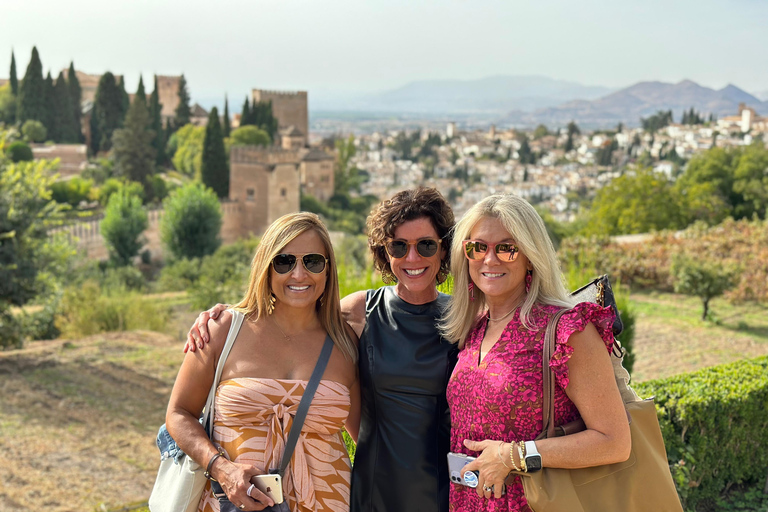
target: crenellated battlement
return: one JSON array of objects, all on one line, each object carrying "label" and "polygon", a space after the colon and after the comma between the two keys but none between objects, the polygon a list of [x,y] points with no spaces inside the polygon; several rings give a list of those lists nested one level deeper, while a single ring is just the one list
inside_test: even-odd
[{"label": "crenellated battlement", "polygon": [[265,96],[274,96],[293,97],[300,98],[302,97],[307,98],[307,91],[283,91],[275,90],[257,89],[255,88],[251,90],[255,98],[257,94]]}]

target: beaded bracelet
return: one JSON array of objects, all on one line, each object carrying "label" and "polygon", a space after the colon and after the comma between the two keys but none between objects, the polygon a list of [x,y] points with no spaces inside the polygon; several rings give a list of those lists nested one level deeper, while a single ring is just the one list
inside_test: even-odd
[{"label": "beaded bracelet", "polygon": [[504,459],[501,452],[501,449],[503,445],[503,441],[499,443],[498,447],[497,454],[502,463],[507,469],[511,470],[512,468],[509,467],[504,461]]},{"label": "beaded bracelet", "polygon": [[513,466],[516,471],[521,471],[521,468],[515,463],[514,456],[514,449],[517,443],[513,442],[510,444],[509,457]]},{"label": "beaded bracelet", "polygon": [[518,441],[517,443],[518,453],[520,461],[520,464],[523,472],[527,472],[527,466],[525,460],[525,446],[524,441]]}]

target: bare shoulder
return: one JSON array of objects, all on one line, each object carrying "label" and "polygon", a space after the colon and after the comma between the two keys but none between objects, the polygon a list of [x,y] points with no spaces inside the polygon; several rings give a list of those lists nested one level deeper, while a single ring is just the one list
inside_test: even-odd
[{"label": "bare shoulder", "polygon": [[365,325],[366,317],[365,309],[366,305],[366,291],[359,291],[346,296],[341,301],[341,309],[343,318],[353,330],[357,338],[359,338]]}]

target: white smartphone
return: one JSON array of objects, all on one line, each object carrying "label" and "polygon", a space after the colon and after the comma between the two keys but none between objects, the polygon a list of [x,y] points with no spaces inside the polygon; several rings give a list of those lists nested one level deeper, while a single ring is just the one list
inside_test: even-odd
[{"label": "white smartphone", "polygon": [[476,459],[474,457],[459,453],[449,452],[447,456],[450,478],[451,482],[459,485],[470,486],[464,479],[462,468],[467,464],[468,464]]},{"label": "white smartphone", "polygon": [[258,489],[273,500],[275,504],[283,503],[284,499],[282,489],[282,480],[280,474],[263,474],[259,475],[256,475],[251,478],[251,482]]}]

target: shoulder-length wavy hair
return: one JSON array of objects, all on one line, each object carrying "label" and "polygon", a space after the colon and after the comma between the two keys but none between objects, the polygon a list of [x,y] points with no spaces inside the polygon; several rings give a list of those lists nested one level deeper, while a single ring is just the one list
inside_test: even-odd
[{"label": "shoulder-length wavy hair", "polygon": [[347,358],[353,361],[357,361],[357,347],[347,334],[341,314],[339,286],[335,256],[328,231],[315,213],[301,212],[284,215],[272,223],[262,237],[252,261],[248,289],[243,299],[233,307],[241,311],[249,320],[256,321],[267,314],[271,294],[270,269],[272,260],[293,240],[307,231],[315,231],[320,237],[325,247],[328,259],[325,290],[316,305],[319,321],[335,344]]},{"label": "shoulder-length wavy hair", "polygon": [[368,242],[369,248],[373,256],[374,268],[381,272],[384,283],[392,283],[397,281],[387,257],[385,244],[393,238],[395,230],[405,222],[422,218],[429,219],[441,241],[441,248],[445,249],[440,268],[437,274],[437,284],[444,283],[450,271],[452,232],[455,220],[453,212],[449,204],[443,196],[436,188],[420,187],[413,189],[405,190],[397,193],[390,199],[384,201],[372,211],[367,220]]},{"label": "shoulder-length wavy hair", "polygon": [[541,217],[527,201],[515,195],[503,194],[488,197],[468,210],[456,226],[451,252],[454,289],[448,308],[439,326],[442,336],[463,348],[467,336],[474,325],[480,313],[486,309],[487,303],[484,294],[478,287],[474,287],[474,301],[470,300],[468,286],[471,281],[468,262],[463,252],[463,240],[469,239],[472,229],[484,217],[497,218],[515,241],[521,251],[529,260],[533,268],[532,282],[521,308],[520,318],[526,329],[533,328],[528,317],[535,304],[571,307],[574,303],[569,298],[555,250]]}]

